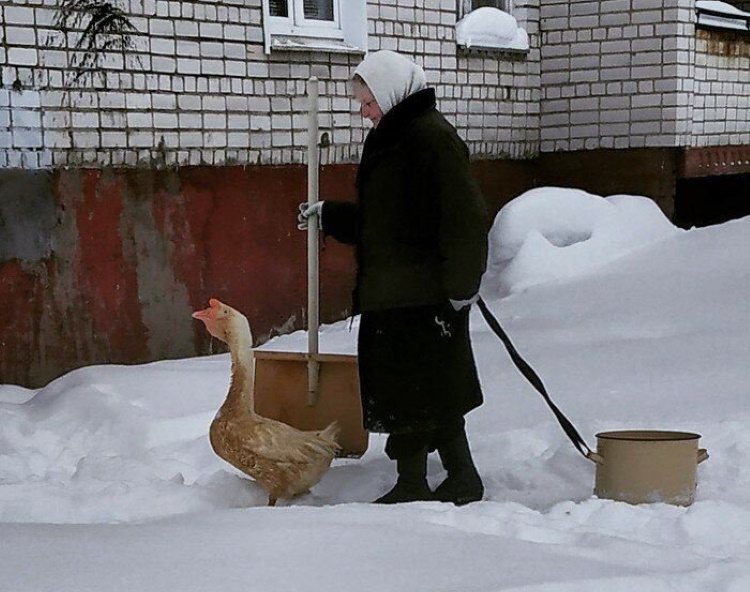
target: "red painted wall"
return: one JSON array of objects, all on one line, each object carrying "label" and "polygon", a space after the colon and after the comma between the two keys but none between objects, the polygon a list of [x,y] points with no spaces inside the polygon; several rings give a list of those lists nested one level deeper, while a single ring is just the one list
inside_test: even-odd
[{"label": "red painted wall", "polygon": [[[224,350],[190,317],[192,311],[205,306],[209,297],[217,297],[247,313],[258,344],[272,336],[303,328],[306,311],[306,233],[296,230],[297,206],[306,196],[306,169],[302,166],[239,166],[235,167],[187,167],[175,170],[108,170],[0,171],[0,382],[37,387],[76,367],[100,363],[137,363]],[[604,195],[612,193],[634,193],[653,197],[669,215],[673,204],[676,163],[672,150],[640,150],[550,154],[529,161],[475,161],[473,168],[492,214],[514,197],[537,185],[575,186]],[[350,309],[355,265],[350,249],[330,239],[321,253],[321,322],[342,319]],[[354,199],[355,164],[321,167],[321,198]]]},{"label": "red painted wall", "polygon": [[[2,244],[0,264],[0,294],[5,305],[0,307],[0,382],[39,386],[75,367],[98,363],[133,363],[192,355],[210,350],[208,334],[189,316],[193,310],[204,307],[212,295],[246,312],[258,342],[303,326],[306,307],[306,233],[296,230],[297,207],[306,194],[306,169],[301,166],[278,167],[192,167],[171,171],[141,170],[69,170],[52,172],[48,186],[56,220],[47,226],[30,223],[50,249],[35,258],[21,244],[21,238]],[[342,318],[350,305],[350,291],[353,284],[353,258],[349,248],[328,240],[321,258],[321,322]],[[323,167],[320,177],[321,195],[353,199],[355,166]],[[0,182],[0,214],[12,219],[15,207],[27,198],[16,171],[14,188]]]}]

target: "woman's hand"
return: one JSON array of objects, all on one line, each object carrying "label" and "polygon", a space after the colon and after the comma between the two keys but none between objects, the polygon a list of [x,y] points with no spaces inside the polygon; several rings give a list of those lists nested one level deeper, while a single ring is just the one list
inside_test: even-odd
[{"label": "woman's hand", "polygon": [[324,201],[317,201],[311,205],[307,202],[303,202],[299,204],[298,223],[298,230],[308,230],[308,221],[310,217],[316,217],[318,229],[322,229],[322,210]]},{"label": "woman's hand", "polygon": [[455,311],[459,311],[467,307],[469,307],[473,304],[477,302],[479,298],[479,294],[475,294],[474,296],[468,299],[464,300],[457,300],[449,299],[449,301]]}]

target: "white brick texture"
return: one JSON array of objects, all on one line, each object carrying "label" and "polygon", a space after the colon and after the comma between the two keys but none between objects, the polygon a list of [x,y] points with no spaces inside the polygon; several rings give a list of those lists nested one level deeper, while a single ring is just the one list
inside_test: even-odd
[{"label": "white brick texture", "polygon": [[[750,144],[750,98],[735,109],[727,109],[710,100],[719,97],[741,100],[750,96],[749,58],[750,46],[746,38],[733,46],[743,48],[741,56],[732,55],[727,46],[722,54],[720,39],[728,34],[696,30],[694,23],[694,2],[690,0],[602,0],[552,0],[541,2],[542,88],[542,151],[570,150],[581,143],[587,148],[620,148],[650,146],[696,146],[735,143]],[[570,103],[571,117],[567,123],[561,115],[569,107],[560,103],[559,98],[572,96],[601,97],[601,103]],[[690,105],[695,101],[696,109],[674,109],[675,105]],[[575,126],[583,120],[590,124],[587,129]],[[732,139],[727,136],[730,127],[738,132]]]},{"label": "white brick texture", "polygon": [[[53,29],[57,4],[50,0],[0,0],[0,28],[5,43],[0,47],[0,166],[104,166],[171,165],[241,163],[289,164],[305,162],[306,130],[305,80],[313,74],[321,80],[320,129],[333,143],[321,151],[322,163],[356,162],[367,129],[349,95],[348,79],[362,55],[324,52],[264,52],[261,0],[117,0],[138,30],[133,37],[134,47],[124,54],[112,53],[100,62],[102,76],[85,76],[74,85],[69,59],[75,54],[62,46],[62,35]],[[530,52],[522,55],[459,50],[455,45],[456,0],[367,0],[369,50],[390,48],[408,54],[424,67],[430,84],[436,87],[440,109],[455,124],[475,157],[529,158],[543,151],[642,146],[695,146],[750,142],[750,57],[722,54],[721,43],[694,28],[694,0],[514,0],[513,14],[530,35]]]},{"label": "white brick texture", "polygon": [[[112,54],[100,63],[105,69],[100,76],[82,78],[75,85],[61,34],[53,28],[57,5],[36,0],[0,0],[5,45],[0,50],[3,85],[0,101],[0,163],[10,162],[9,151],[20,149],[50,154],[13,160],[15,164],[47,163],[53,166],[91,164],[136,166],[152,159],[155,164],[220,164],[229,156],[235,162],[280,164],[304,162],[306,141],[305,79],[314,74],[321,80],[320,125],[333,144],[321,151],[323,163],[357,161],[367,128],[349,95],[348,79],[362,56],[332,53],[263,53],[261,0],[234,0],[218,4],[213,0],[123,0],[119,3],[138,30],[133,49],[124,55]],[[539,152],[539,100],[540,68],[538,36],[532,35],[532,52],[516,59],[500,54],[463,53],[455,46],[456,1],[416,3],[412,0],[368,0],[369,49],[390,48],[404,52],[425,67],[429,82],[436,84],[440,103],[476,156],[533,156]],[[517,1],[520,24],[530,31],[539,31],[538,0]],[[474,118],[460,117],[471,99]],[[23,104],[32,93],[38,98],[35,105]],[[56,116],[41,115],[43,108]]]}]

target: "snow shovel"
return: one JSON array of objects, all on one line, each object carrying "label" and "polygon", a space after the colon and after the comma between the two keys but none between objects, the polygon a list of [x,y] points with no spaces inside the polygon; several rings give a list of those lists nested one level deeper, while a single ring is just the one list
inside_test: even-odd
[{"label": "snow shovel", "polygon": [[[318,219],[314,215],[308,225],[308,352],[281,352],[255,349],[255,407],[258,414],[284,422],[301,430],[316,430],[324,428],[333,421],[337,421],[341,430],[338,440],[341,447],[340,456],[359,457],[366,451],[368,444],[368,433],[363,427],[357,360],[356,355],[320,353],[318,340],[319,316]],[[308,101],[308,169],[308,203],[312,204],[318,202],[318,78],[312,77],[307,81]]]},{"label": "snow shovel", "polygon": [[617,431],[597,433],[597,452],[592,452],[573,425],[551,399],[542,381],[533,369],[519,354],[497,320],[489,310],[483,299],[479,298],[478,307],[489,326],[504,344],[513,362],[523,375],[543,397],[568,437],[581,454],[596,464],[596,472],[594,493],[601,498],[627,502],[632,504],[660,502],[683,506],[691,505],[695,496],[697,465],[709,457],[707,450],[696,448],[700,434],[681,432],[645,430]]}]

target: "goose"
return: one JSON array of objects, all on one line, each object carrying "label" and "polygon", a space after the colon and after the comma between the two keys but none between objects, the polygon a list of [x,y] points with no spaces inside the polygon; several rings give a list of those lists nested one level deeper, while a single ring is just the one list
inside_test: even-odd
[{"label": "goose", "polygon": [[335,421],[321,431],[302,431],[284,423],[258,415],[254,409],[254,360],[252,348],[252,334],[246,317],[241,312],[211,297],[208,308],[194,312],[192,317],[202,321],[210,334],[228,345],[231,357],[231,381],[227,396],[211,424],[209,432],[211,446],[218,456],[256,481],[268,493],[268,506],[274,506],[279,498],[291,498],[306,492],[320,481],[340,448],[336,439],[340,428]]}]

